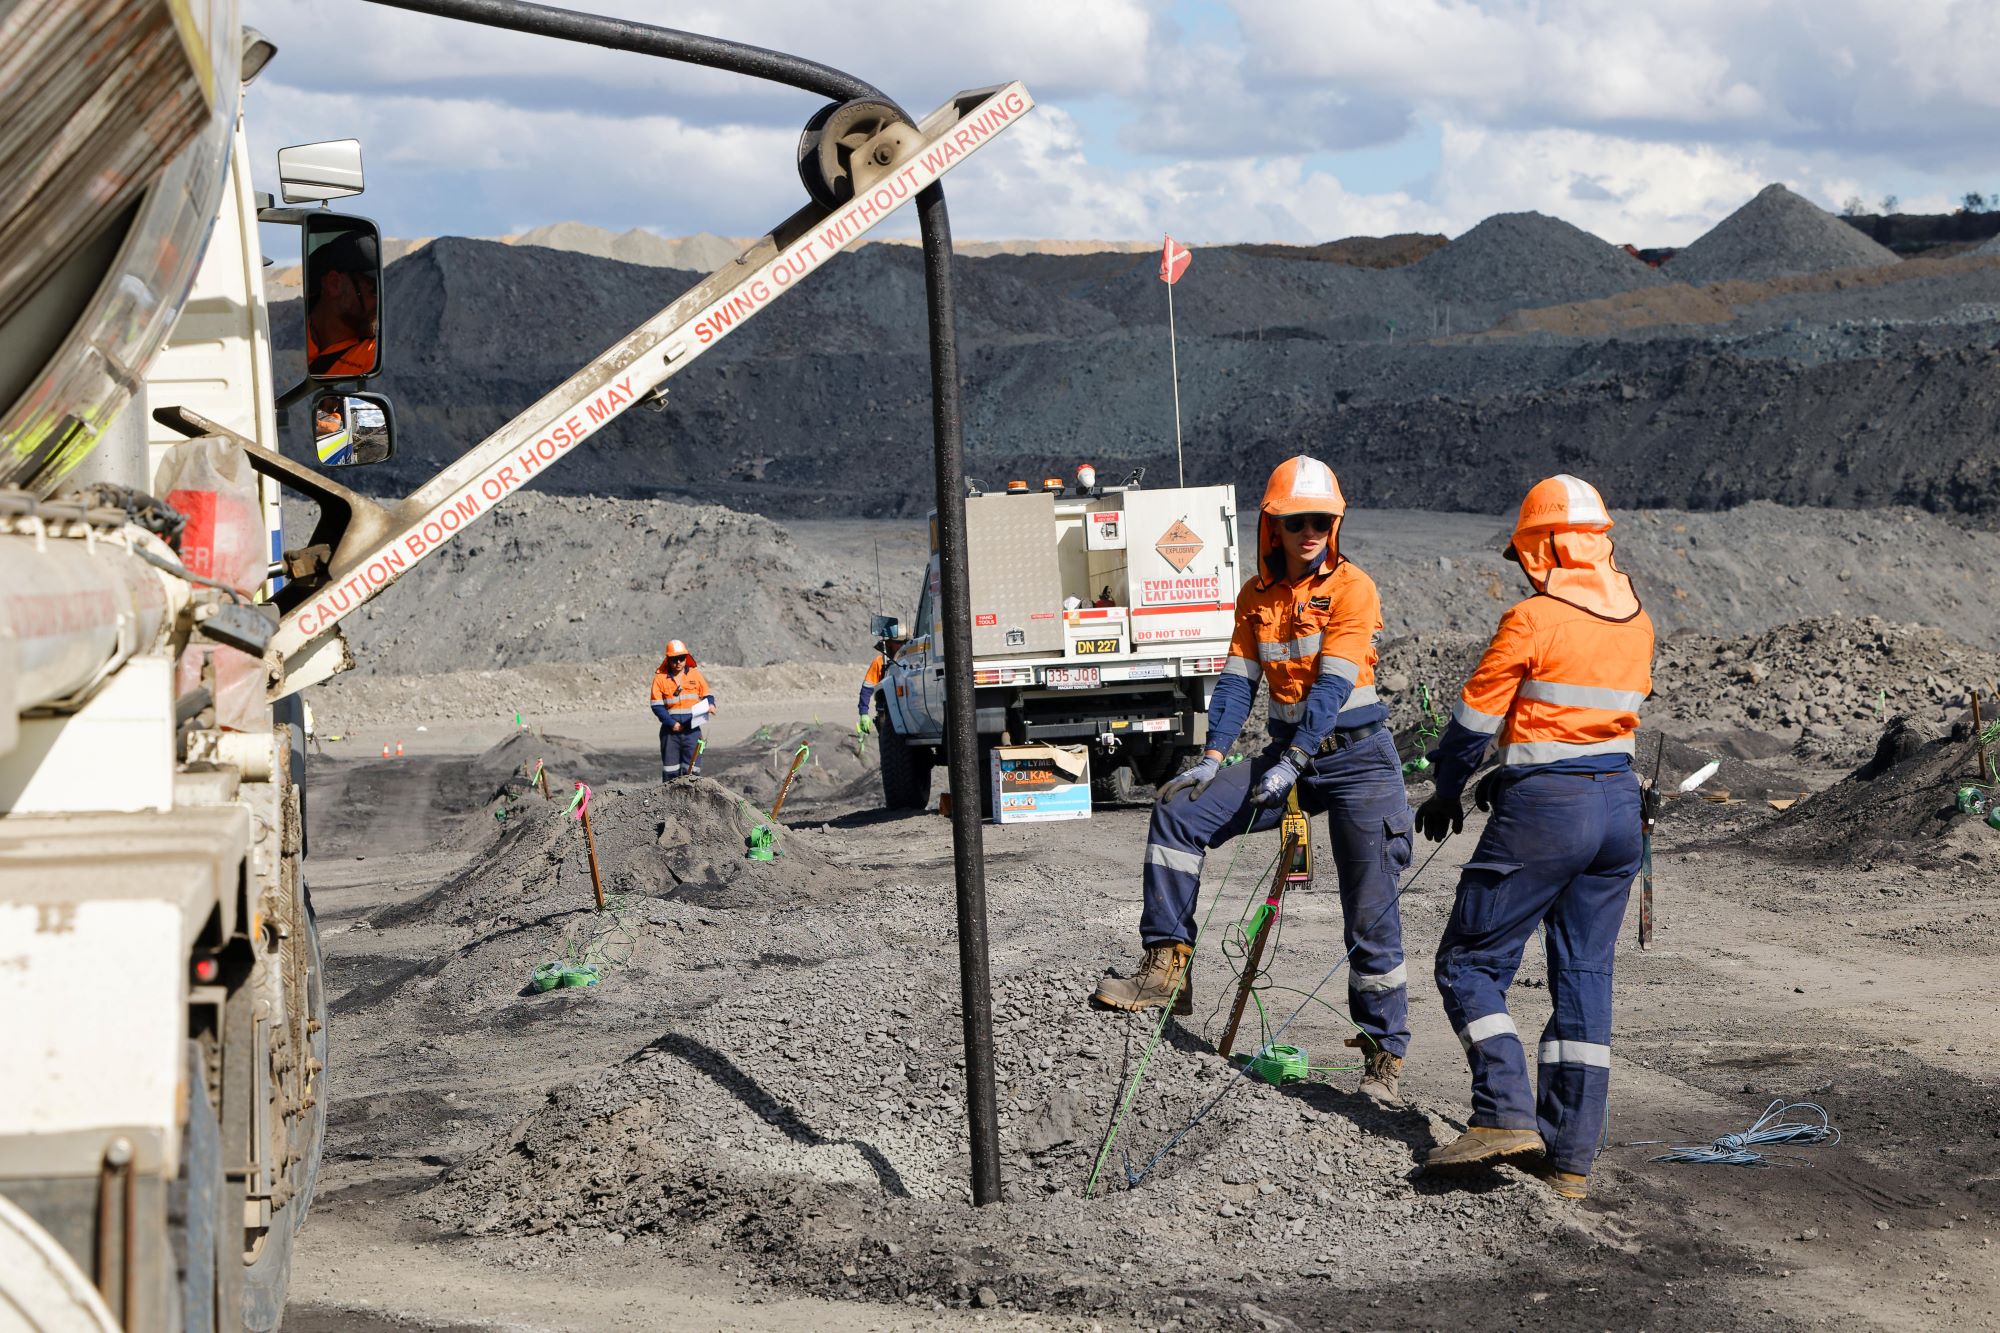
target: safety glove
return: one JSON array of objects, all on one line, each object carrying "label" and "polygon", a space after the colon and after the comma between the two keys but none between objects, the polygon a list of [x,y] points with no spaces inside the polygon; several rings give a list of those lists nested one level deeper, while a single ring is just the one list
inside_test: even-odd
[{"label": "safety glove", "polygon": [[1500,768],[1493,768],[1475,785],[1474,798],[1476,807],[1483,812],[1491,810],[1501,786]]},{"label": "safety glove", "polygon": [[858,714],[855,729],[857,736],[866,737],[874,730],[872,720],[866,713]]},{"label": "safety glove", "polygon": [[1426,839],[1432,842],[1442,842],[1447,836],[1463,831],[1464,813],[1460,794],[1437,791],[1417,809],[1416,819],[1419,830]]},{"label": "safety glove", "polygon": [[1198,762],[1165,783],[1159,790],[1159,799],[1163,802],[1184,791],[1190,800],[1199,798],[1220,773],[1221,765],[1213,756],[1204,754]]},{"label": "safety glove", "polygon": [[1282,805],[1309,760],[1305,752],[1296,747],[1289,747],[1277,763],[1262,776],[1253,793],[1252,800],[1257,807],[1268,809]]}]

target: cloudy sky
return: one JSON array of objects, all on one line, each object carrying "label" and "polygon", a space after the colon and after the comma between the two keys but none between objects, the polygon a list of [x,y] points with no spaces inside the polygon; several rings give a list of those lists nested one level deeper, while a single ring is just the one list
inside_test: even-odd
[{"label": "cloudy sky", "polygon": [[[960,6],[945,0],[879,0],[862,7],[803,0],[581,0],[573,6],[794,51],[868,78],[919,116],[956,90],[1021,78],[1040,102],[1037,111],[947,180],[956,234],[963,238],[1156,238],[1309,241],[1410,230],[1461,232],[1493,212],[1540,209],[1621,243],[1684,244],[1774,179],[1828,206],[1895,193],[1906,211],[1942,211],[1968,191],[2000,192],[2000,0],[1025,0]],[[362,205],[392,235],[496,235],[565,219],[665,233],[761,234],[803,200],[792,161],[799,129],[819,103],[808,95],[650,58],[528,38],[349,0],[245,0],[247,20],[278,42],[281,55],[251,90],[250,114],[260,171],[283,143],[361,137],[370,187]],[[907,212],[883,230],[915,231]]]}]

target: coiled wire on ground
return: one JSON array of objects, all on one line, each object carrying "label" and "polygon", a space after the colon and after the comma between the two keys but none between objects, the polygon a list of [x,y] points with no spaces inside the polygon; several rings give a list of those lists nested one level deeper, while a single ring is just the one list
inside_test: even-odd
[{"label": "coiled wire on ground", "polygon": [[[1657,1162],[1753,1166],[1791,1165],[1793,1161],[1810,1166],[1809,1160],[1788,1154],[1775,1156],[1756,1151],[1766,1145],[1830,1146],[1841,1142],[1841,1132],[1831,1124],[1828,1111],[1817,1103],[1787,1103],[1775,1099],[1753,1125],[1743,1133],[1722,1135],[1708,1144],[1676,1146],[1650,1160]],[[1797,1110],[1818,1119],[1789,1120],[1784,1117]]]}]

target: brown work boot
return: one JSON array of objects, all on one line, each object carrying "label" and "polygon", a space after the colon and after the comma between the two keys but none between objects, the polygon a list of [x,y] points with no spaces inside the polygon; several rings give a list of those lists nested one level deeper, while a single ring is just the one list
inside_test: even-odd
[{"label": "brown work boot", "polygon": [[1472,1126],[1452,1143],[1433,1150],[1424,1160],[1424,1173],[1429,1174],[1451,1174],[1490,1167],[1506,1160],[1545,1153],[1542,1137],[1535,1130]]},{"label": "brown work boot", "polygon": [[1551,1170],[1545,1174],[1551,1188],[1559,1197],[1569,1200],[1581,1200],[1588,1197],[1587,1177],[1585,1175],[1555,1170]]},{"label": "brown work boot", "polygon": [[1367,1056],[1365,1070],[1356,1091],[1381,1109],[1396,1109],[1404,1105],[1400,1096],[1400,1075],[1403,1064],[1403,1059],[1384,1050],[1376,1049]]},{"label": "brown work boot", "polygon": [[1164,1006],[1172,1001],[1174,1015],[1185,1016],[1193,1014],[1191,983],[1192,947],[1181,942],[1149,946],[1137,972],[1129,979],[1107,974],[1092,997],[1096,1002],[1111,1008],[1133,1012]]}]

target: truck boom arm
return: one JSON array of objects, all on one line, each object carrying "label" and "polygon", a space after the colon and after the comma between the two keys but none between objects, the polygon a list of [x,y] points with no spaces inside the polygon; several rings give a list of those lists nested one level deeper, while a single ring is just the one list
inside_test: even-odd
[{"label": "truck boom arm", "polygon": [[1030,110],[1034,102],[1021,82],[960,93],[912,128],[892,126],[873,142],[879,166],[856,179],[853,198],[833,209],[810,203],[433,477],[404,500],[384,505],[327,482],[319,473],[264,450],[249,448],[256,468],[323,500],[323,520],[313,539],[330,547],[322,576],[297,579],[280,600],[284,614],[271,646],[288,668],[272,697],[278,699],[331,672],[301,669],[309,661],[345,660],[335,647],[338,624],[496,504],[634,405],[654,397],[663,383]]}]

